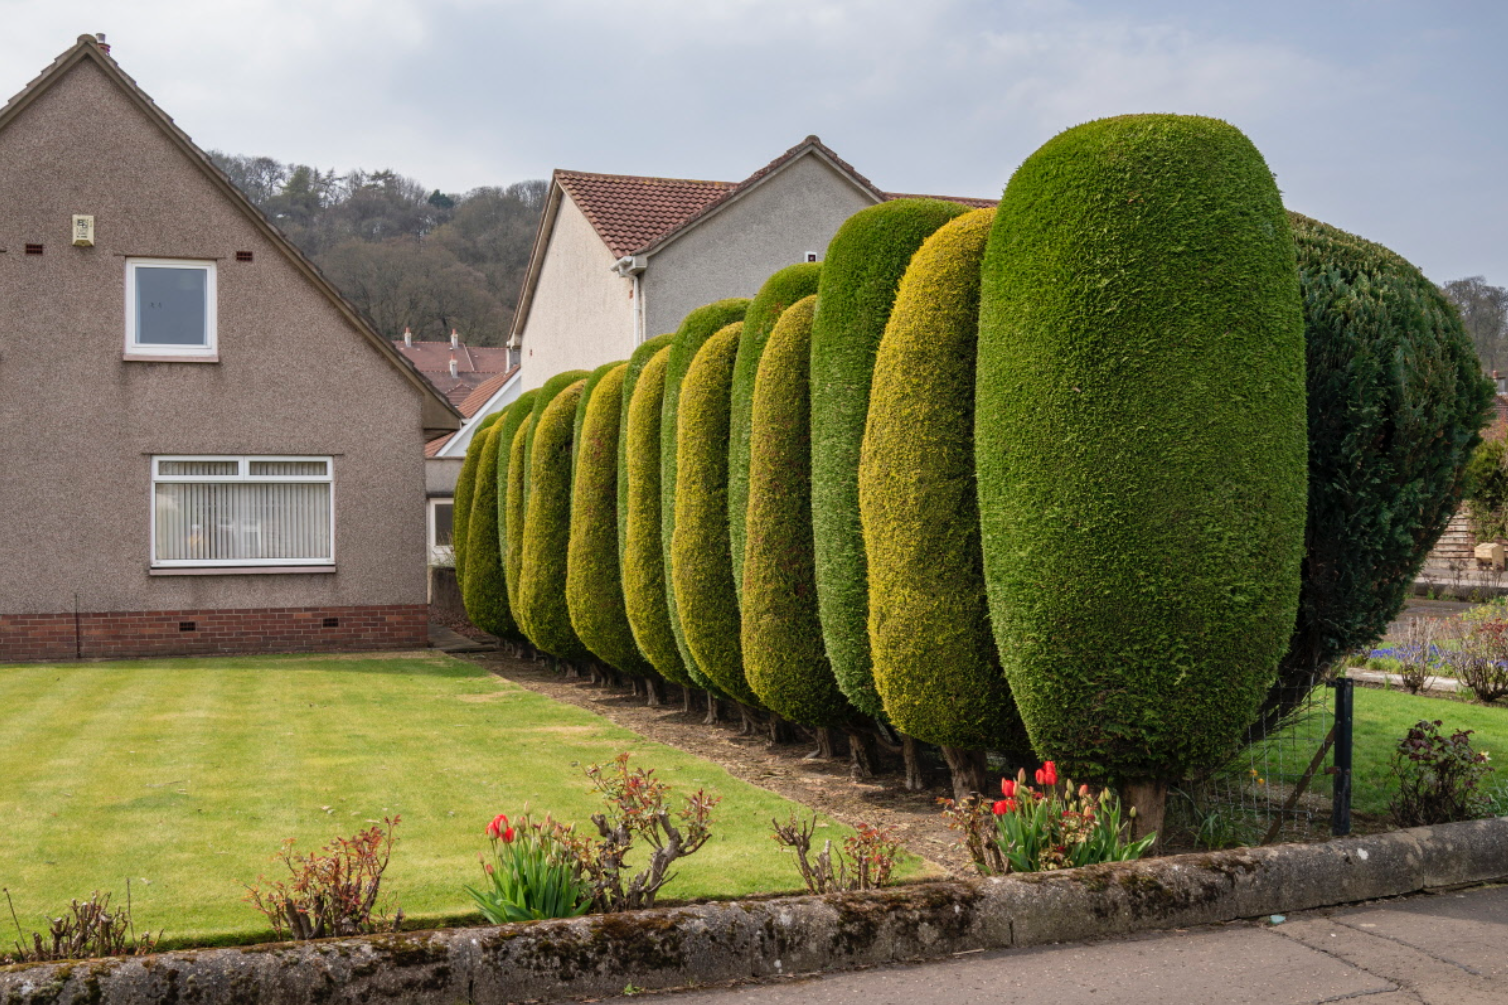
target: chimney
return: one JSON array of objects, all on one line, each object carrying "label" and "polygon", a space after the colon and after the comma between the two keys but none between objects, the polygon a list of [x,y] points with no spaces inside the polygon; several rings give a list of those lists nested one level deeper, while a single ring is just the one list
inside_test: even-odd
[{"label": "chimney", "polygon": [[413,343],[412,333],[410,328],[406,325],[403,336],[404,342],[406,348],[411,348]]},{"label": "chimney", "polygon": [[111,48],[109,44],[107,44],[105,33],[96,33],[95,38],[100,48],[104,53],[108,54]]},{"label": "chimney", "polygon": [[456,358],[452,355],[449,361],[449,375],[453,378],[458,377],[458,366]]},{"label": "chimney", "polygon": [[455,328],[452,328],[450,335],[450,346],[452,350],[457,349],[459,344],[458,334]]}]

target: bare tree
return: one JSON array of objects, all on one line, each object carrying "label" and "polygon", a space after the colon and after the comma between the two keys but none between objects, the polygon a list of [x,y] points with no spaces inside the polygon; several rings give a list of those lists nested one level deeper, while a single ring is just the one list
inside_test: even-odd
[{"label": "bare tree", "polygon": [[1456,306],[1466,330],[1472,340],[1485,371],[1497,370],[1508,364],[1508,289],[1488,284],[1483,276],[1475,276],[1446,282],[1442,288],[1444,293]]}]

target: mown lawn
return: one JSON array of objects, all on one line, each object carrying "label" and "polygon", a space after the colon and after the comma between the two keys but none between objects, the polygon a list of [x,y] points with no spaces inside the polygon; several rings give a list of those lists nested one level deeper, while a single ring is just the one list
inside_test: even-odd
[{"label": "mown lawn", "polygon": [[[190,659],[0,668],[0,879],[28,929],[94,889],[111,890],[122,901],[129,876],[138,928],[165,929],[171,944],[249,940],[269,928],[243,900],[244,884],[283,868],[268,859],[291,836],[307,851],[394,813],[403,816],[386,885],[411,920],[443,920],[471,913],[462,886],[478,879],[484,827],[494,814],[528,808],[584,824],[599,804],[580,771],[627,750],[682,792],[704,786],[722,796],[712,842],[682,865],[665,898],[725,897],[798,888],[797,873],[769,836],[771,816],[785,817],[796,805],[734,778],[714,764],[643,739],[581,709],[557,703],[442,654]],[[0,943],[13,941],[8,911],[0,905]]]}]

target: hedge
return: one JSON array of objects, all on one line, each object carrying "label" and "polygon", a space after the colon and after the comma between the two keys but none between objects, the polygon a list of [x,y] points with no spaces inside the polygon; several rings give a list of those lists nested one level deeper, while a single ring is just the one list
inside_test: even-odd
[{"label": "hedge", "polygon": [[1493,384],[1482,376],[1474,348],[1451,304],[1417,268],[1383,246],[1291,212],[1304,309],[1308,391],[1309,501],[1298,623],[1251,736],[1260,736],[1305,698],[1326,666],[1347,651],[1375,643],[1404,605],[1419,569],[1462,498],[1466,466],[1493,398]]},{"label": "hedge", "polygon": [[[735,298],[717,301],[693,310],[684,319],[670,345],[670,354],[667,360],[661,426],[661,512],[662,560],[668,573],[671,563],[671,548],[675,522],[675,502],[677,486],[677,468],[676,447],[678,410],[681,384],[693,359],[707,339],[727,325],[742,320],[749,303],[748,299]],[[671,625],[686,672],[698,687],[715,691],[715,686],[701,671],[686,644],[672,577],[666,575],[667,603]]]},{"label": "hedge", "polygon": [[799,300],[816,293],[821,273],[821,263],[798,263],[779,270],[768,278],[751,302],[745,317],[734,369],[730,405],[730,430],[728,448],[728,516],[735,588],[742,590],[742,571],[746,539],[745,522],[747,513],[750,424],[754,384],[761,355],[769,335],[785,310]]},{"label": "hedge", "polygon": [[462,598],[469,620],[484,631],[500,637],[516,635],[517,626],[509,604],[502,568],[497,516],[498,510],[497,477],[499,441],[498,428],[495,424],[479,434],[483,439],[476,470],[476,490],[468,516],[467,547],[472,573],[462,584]]},{"label": "hedge", "polygon": [[[532,412],[535,421],[530,434],[526,437],[525,448],[525,456],[529,458],[533,457],[533,440],[539,429],[544,411],[559,393],[579,380],[588,378],[592,375],[586,370],[571,370],[556,374],[545,381],[541,387],[537,389]],[[524,470],[524,499],[526,505],[532,478],[532,461]]]},{"label": "hedge", "polygon": [[641,373],[652,357],[674,340],[674,333],[666,333],[640,344],[630,356],[624,378],[622,394],[618,456],[617,512],[619,553],[621,562],[626,547],[629,482],[629,469],[627,461],[627,434],[630,404]]},{"label": "hedge", "polygon": [[622,568],[626,613],[641,653],[665,679],[685,685],[693,684],[682,659],[670,620],[664,552],[661,537],[661,469],[660,456],[665,374],[671,350],[668,346],[656,352],[642,370],[633,393],[624,438],[626,445],[626,468],[629,476],[626,527]]},{"label": "hedge", "polygon": [[583,377],[557,393],[533,427],[533,444],[529,464],[529,487],[526,500],[522,566],[517,615],[521,628],[537,648],[566,660],[590,655],[574,631],[566,598],[567,567],[570,527],[574,419],[586,382]]},{"label": "hedge", "polygon": [[752,397],[747,537],[742,595],[741,641],[747,682],[765,707],[794,722],[823,727],[844,725],[859,716],[839,688],[826,654],[816,603],[810,485],[809,338],[817,297],[807,296],[786,310],[768,338],[759,364]]},{"label": "hedge", "polygon": [[506,418],[500,420],[499,433],[498,493],[499,499],[499,537],[503,551],[503,565],[510,607],[516,612],[518,605],[517,588],[521,566],[524,519],[523,497],[524,455],[518,434],[532,416],[533,404],[539,392],[531,390],[520,395],[509,407]]},{"label": "hedge", "polygon": [[625,609],[617,530],[617,479],[622,387],[627,365],[620,362],[584,391],[577,413],[579,419],[572,490],[566,589],[566,598],[572,626],[581,642],[599,659],[625,673],[641,677],[653,672],[634,640]]},{"label": "hedge", "polygon": [[827,249],[811,336],[812,501],[818,600],[827,653],[840,685],[851,702],[868,715],[881,716],[883,707],[873,682],[868,641],[867,575],[858,505],[857,473],[875,354],[904,271],[917,247],[941,226],[967,210],[958,204],[935,200],[905,199],[879,204],[854,214],[842,225]]},{"label": "hedge", "polygon": [[586,379],[586,383],[580,399],[574,419],[573,443],[576,445],[572,460],[572,484],[574,485],[577,464],[579,460],[580,448],[587,409],[597,386],[613,370],[619,366],[627,365],[625,360],[617,360],[595,367]]},{"label": "hedge", "polygon": [[990,627],[984,582],[974,470],[973,428],[980,269],[995,210],[981,208],[950,221],[928,239],[916,253],[903,278],[877,354],[859,470],[859,500],[869,579],[869,633],[875,684],[888,719],[903,733],[931,743],[960,748],[1010,750],[1019,762],[1031,756],[1024,731],[1007,686]]},{"label": "hedge", "polygon": [[986,252],[982,281],[976,412],[976,455],[987,588],[993,624],[1010,685],[1037,752],[1080,774],[1154,787],[1214,763],[1232,751],[1273,679],[1296,618],[1306,496],[1303,322],[1292,235],[1272,175],[1249,139],[1223,121],[1191,116],[1145,115],[1099,120],[1060,133],[1022,163],[1004,193]]},{"label": "hedge", "polygon": [[469,524],[470,509],[475,489],[475,475],[480,456],[484,433],[504,414],[505,409],[484,417],[478,425],[470,441],[459,473],[453,495],[452,526],[452,553],[458,586],[462,583],[464,576],[464,565]]},{"label": "hedge", "polygon": [[678,423],[676,515],[670,569],[686,643],[698,667],[718,691],[750,706],[759,704],[744,677],[740,639],[740,620],[729,546],[728,497],[728,444],[731,380],[743,322],[732,323],[707,340],[695,356],[682,384]]}]

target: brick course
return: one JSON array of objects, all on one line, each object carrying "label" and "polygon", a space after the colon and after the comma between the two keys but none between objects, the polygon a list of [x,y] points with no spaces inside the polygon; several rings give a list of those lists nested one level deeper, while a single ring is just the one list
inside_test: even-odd
[{"label": "brick course", "polygon": [[[428,608],[425,604],[352,607],[114,612],[0,615],[0,662],[56,661],[73,659],[317,651],[337,651],[422,648],[428,645]],[[324,627],[328,618],[339,619],[335,627]],[[182,630],[182,624],[192,622],[194,630]]]}]

